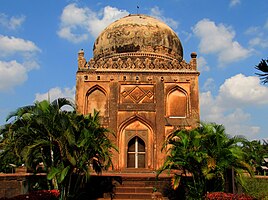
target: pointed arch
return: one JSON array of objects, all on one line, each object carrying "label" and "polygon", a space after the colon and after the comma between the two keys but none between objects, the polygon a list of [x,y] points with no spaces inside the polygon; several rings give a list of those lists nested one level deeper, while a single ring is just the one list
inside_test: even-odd
[{"label": "pointed arch", "polygon": [[[154,150],[153,148],[154,136],[152,127],[148,121],[141,116],[137,115],[135,115],[122,122],[119,128],[118,146],[119,148],[119,167],[125,169],[129,168],[128,162],[130,157],[129,156],[129,145],[132,141],[137,139],[134,138],[138,138],[138,142],[139,141],[141,146],[143,141],[145,150],[139,153],[138,150],[135,153],[140,155],[140,159],[144,159],[144,164],[138,164],[136,165],[142,168],[152,168],[153,166],[153,160]],[[130,165],[130,169],[131,167],[133,165]],[[136,144],[139,145],[138,143]]]},{"label": "pointed arch", "polygon": [[107,93],[105,90],[105,89],[98,85],[96,85],[92,87],[87,91],[85,99],[85,114],[93,113],[94,111],[94,109],[100,112],[100,116],[107,116],[108,109],[107,108],[108,105],[107,100]]},{"label": "pointed arch", "polygon": [[172,88],[167,92],[166,109],[166,116],[172,118],[185,118],[188,116],[189,112],[189,97],[187,91],[182,88],[178,86],[176,86]]},{"label": "pointed arch", "polygon": [[120,132],[124,129],[130,124],[136,121],[139,121],[145,125],[150,129],[152,130],[152,124],[147,120],[141,116],[137,114],[135,115],[134,115],[123,121],[118,128],[119,128],[119,132]]}]

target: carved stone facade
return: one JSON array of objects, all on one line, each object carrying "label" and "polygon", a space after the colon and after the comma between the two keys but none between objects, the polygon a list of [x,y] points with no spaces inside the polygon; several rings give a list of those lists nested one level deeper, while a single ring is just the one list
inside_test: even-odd
[{"label": "carved stone facade", "polygon": [[113,23],[106,28],[95,41],[93,58],[87,62],[82,49],[78,54],[78,69],[76,77],[76,105],[79,112],[85,114],[92,113],[95,109],[100,111],[103,125],[114,131],[116,137],[111,136],[111,140],[117,145],[119,152],[114,152],[113,158],[114,170],[121,171],[145,170],[153,171],[159,168],[163,163],[166,153],[161,151],[164,140],[173,130],[185,128],[189,129],[195,127],[199,121],[198,73],[197,69],[196,54],[192,52],[189,64],[183,60],[183,51],[179,38],[172,29],[165,24],[151,17],[143,15],[129,15]]}]

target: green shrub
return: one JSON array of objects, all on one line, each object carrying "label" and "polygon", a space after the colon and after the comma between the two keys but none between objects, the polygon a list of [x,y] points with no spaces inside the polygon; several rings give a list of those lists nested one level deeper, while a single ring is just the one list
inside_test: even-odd
[{"label": "green shrub", "polygon": [[268,200],[268,179],[262,178],[247,178],[245,181],[246,185],[246,189],[245,193],[256,198],[260,200]]}]

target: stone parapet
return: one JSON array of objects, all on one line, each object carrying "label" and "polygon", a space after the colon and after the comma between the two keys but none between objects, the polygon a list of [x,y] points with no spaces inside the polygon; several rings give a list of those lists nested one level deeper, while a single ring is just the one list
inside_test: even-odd
[{"label": "stone parapet", "polygon": [[[0,198],[9,198],[20,195],[25,194],[29,192],[29,184],[31,177],[35,176],[31,173],[27,173],[20,171],[19,173],[15,173],[9,174],[0,173]],[[38,174],[38,176],[45,176],[45,174]]]}]

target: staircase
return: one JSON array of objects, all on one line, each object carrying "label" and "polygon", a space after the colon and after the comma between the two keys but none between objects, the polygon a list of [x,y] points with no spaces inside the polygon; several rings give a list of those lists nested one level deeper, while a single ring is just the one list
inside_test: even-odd
[{"label": "staircase", "polygon": [[149,177],[123,177],[122,179],[122,183],[116,183],[115,185],[114,192],[110,194],[108,193],[104,194],[104,198],[98,199],[101,200],[115,199],[118,200],[125,200],[129,199],[136,200],[147,200],[152,199],[159,200],[163,200],[162,194],[159,192],[154,192],[154,187],[156,183],[155,178]]}]

